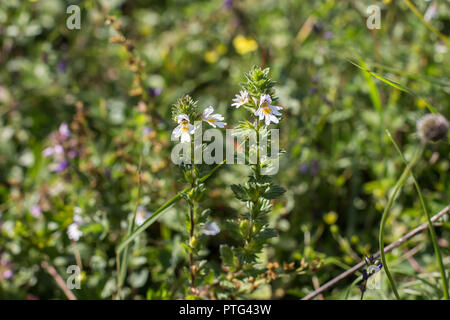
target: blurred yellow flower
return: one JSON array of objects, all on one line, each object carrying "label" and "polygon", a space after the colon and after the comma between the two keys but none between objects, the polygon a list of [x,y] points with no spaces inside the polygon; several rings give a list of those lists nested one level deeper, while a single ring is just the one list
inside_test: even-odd
[{"label": "blurred yellow flower", "polygon": [[251,38],[247,38],[242,35],[239,35],[234,38],[233,43],[234,46],[237,52],[242,55],[246,54],[246,53],[254,51],[258,49],[258,45],[256,41],[255,40]]},{"label": "blurred yellow flower", "polygon": [[418,107],[423,108],[427,107],[427,105],[425,101],[421,99],[418,99],[417,98],[416,103]]},{"label": "blurred yellow flower", "polygon": [[212,64],[218,61],[219,57],[219,55],[216,50],[208,50],[204,55],[204,57],[205,61],[211,64]]},{"label": "blurred yellow flower", "polygon": [[324,215],[323,219],[328,225],[332,225],[335,224],[338,218],[338,216],[336,212],[332,211]]}]

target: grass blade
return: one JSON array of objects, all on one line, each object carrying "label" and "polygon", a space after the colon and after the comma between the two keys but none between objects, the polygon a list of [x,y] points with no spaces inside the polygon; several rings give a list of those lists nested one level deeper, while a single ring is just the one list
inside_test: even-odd
[{"label": "grass blade", "polygon": [[437,113],[437,110],[421,97],[411,89],[395,81],[376,73],[371,71],[356,63],[349,59],[347,59],[350,63],[362,70],[381,81],[397,89],[407,93],[424,102],[428,109],[431,113]]}]

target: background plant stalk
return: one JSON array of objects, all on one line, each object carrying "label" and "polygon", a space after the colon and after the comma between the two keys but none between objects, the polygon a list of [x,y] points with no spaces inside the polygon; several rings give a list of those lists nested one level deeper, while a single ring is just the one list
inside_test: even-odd
[{"label": "background plant stalk", "polygon": [[388,267],[385,255],[384,248],[384,233],[385,227],[389,212],[393,204],[395,198],[399,191],[406,181],[410,174],[412,169],[417,162],[424,150],[424,145],[421,145],[415,154],[411,162],[407,165],[399,179],[396,184],[383,213],[380,226],[379,237],[380,256],[382,261],[383,265],[385,271],[394,293],[397,299],[400,299],[400,297],[391,273]]}]

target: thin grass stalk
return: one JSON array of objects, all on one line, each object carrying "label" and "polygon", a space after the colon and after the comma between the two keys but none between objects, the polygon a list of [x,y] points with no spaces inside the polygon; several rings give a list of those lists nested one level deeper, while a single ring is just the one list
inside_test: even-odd
[{"label": "thin grass stalk", "polygon": [[406,167],[403,172],[396,184],[383,213],[380,225],[379,238],[380,255],[383,265],[385,271],[394,293],[397,299],[401,299],[391,273],[387,264],[384,249],[384,235],[386,223],[388,216],[388,214],[393,204],[395,198],[399,191],[406,181],[410,174],[413,167],[416,163],[420,157],[424,149],[424,145],[421,145],[414,156],[410,163]]},{"label": "thin grass stalk", "polygon": [[[431,216],[429,212],[425,201],[422,194],[421,189],[413,173],[411,173],[419,198],[422,208],[426,215],[431,238],[439,267],[441,276],[442,284],[443,295],[445,300],[449,300],[448,285],[447,279],[443,262],[442,257],[437,240],[436,233],[434,227],[431,222]],[[400,149],[393,138],[388,130],[386,129],[388,136],[399,154],[406,165],[408,164]]]}]

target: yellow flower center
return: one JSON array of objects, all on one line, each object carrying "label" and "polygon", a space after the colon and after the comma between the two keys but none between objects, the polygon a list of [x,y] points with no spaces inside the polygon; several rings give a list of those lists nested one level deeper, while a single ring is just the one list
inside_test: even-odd
[{"label": "yellow flower center", "polygon": [[190,129],[189,128],[188,126],[184,126],[180,129],[184,132],[186,132]]},{"label": "yellow flower center", "polygon": [[181,122],[182,125],[186,125],[190,122],[189,121],[185,119],[181,121]]},{"label": "yellow flower center", "polygon": [[213,123],[215,122],[215,119],[211,118],[207,120],[210,122]]},{"label": "yellow flower center", "polygon": [[271,112],[270,108],[263,108],[262,111],[266,114],[270,114]]}]

